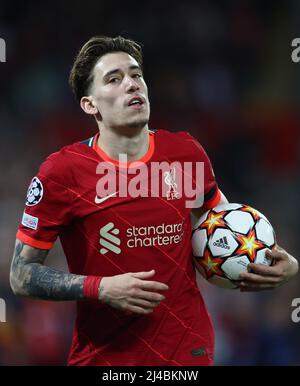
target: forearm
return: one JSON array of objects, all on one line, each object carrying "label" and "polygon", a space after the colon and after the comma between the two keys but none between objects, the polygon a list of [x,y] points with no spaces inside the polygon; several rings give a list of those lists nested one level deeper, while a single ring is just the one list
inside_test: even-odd
[{"label": "forearm", "polygon": [[25,296],[48,300],[69,300],[92,299],[108,304],[112,307],[126,311],[141,314],[148,314],[166,298],[156,291],[167,291],[169,286],[160,282],[150,280],[155,273],[154,270],[144,272],[128,273],[107,277],[88,275],[90,276],[82,276],[67,273],[45,266],[44,262],[48,254],[48,250],[38,249],[28,245],[17,238],[10,273],[10,283],[14,293],[17,295]]},{"label": "forearm", "polygon": [[22,269],[22,273],[15,280],[15,285],[14,286],[18,295],[27,296],[47,300],[78,300],[84,298],[83,291],[83,284],[85,277],[83,276],[66,273],[40,264],[34,263],[32,264],[26,264]]},{"label": "forearm", "polygon": [[77,275],[63,272],[43,265],[43,262],[47,255],[48,251],[30,249],[30,258],[27,256],[29,255],[28,250],[30,248],[19,240],[17,240],[14,256],[11,268],[10,280],[12,288],[15,294],[19,295],[48,300],[78,300],[84,298],[83,284],[86,276]]}]

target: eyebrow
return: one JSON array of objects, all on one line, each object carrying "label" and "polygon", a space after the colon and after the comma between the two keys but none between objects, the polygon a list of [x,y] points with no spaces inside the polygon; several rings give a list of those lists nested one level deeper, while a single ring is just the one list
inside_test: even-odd
[{"label": "eyebrow", "polygon": [[[117,69],[114,69],[107,72],[103,77],[103,79],[106,79],[107,78],[111,75],[117,73],[121,71],[118,67]],[[136,65],[133,65],[129,66],[129,69],[132,70],[137,69],[141,71],[142,73],[142,70],[140,66]]]}]

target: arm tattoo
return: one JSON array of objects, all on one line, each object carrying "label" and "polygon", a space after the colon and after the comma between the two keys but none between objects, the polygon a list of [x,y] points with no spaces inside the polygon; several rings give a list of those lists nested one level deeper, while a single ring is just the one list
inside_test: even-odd
[{"label": "arm tattoo", "polygon": [[31,247],[17,239],[14,255],[11,266],[10,278],[11,286],[15,293],[19,295],[28,296],[41,299],[50,300],[74,300],[83,299],[83,284],[85,276],[66,273],[43,265],[49,250],[43,250]]}]

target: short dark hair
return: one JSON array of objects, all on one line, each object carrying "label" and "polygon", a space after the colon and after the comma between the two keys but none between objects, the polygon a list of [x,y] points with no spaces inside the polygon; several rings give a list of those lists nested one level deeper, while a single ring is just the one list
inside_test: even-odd
[{"label": "short dark hair", "polygon": [[129,54],[136,60],[142,69],[143,55],[141,45],[133,40],[118,36],[114,38],[105,36],[94,36],[87,41],[82,47],[76,57],[70,72],[69,81],[70,86],[76,97],[80,101],[81,97],[87,94],[89,88],[93,80],[93,69],[99,58],[108,53],[121,51]]}]

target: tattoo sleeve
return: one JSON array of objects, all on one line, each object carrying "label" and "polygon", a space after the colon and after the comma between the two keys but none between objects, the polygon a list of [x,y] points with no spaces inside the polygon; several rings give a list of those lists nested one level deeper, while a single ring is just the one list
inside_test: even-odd
[{"label": "tattoo sleeve", "polygon": [[74,300],[83,299],[83,284],[85,276],[70,274],[45,266],[44,262],[48,254],[48,250],[37,249],[30,246],[17,239],[15,247],[13,259],[11,264],[10,277],[11,286],[15,294],[19,295],[48,300]]}]

